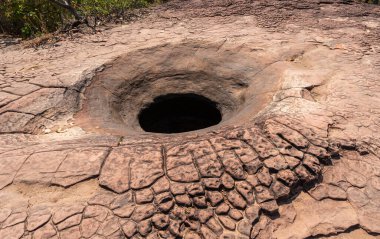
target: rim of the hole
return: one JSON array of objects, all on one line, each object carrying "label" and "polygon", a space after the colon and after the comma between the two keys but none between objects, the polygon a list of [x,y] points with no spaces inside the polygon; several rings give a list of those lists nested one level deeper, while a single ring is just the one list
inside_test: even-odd
[{"label": "rim of the hole", "polygon": [[151,133],[172,134],[189,132],[206,129],[219,124],[223,119],[223,115],[218,103],[200,94],[192,93],[168,93],[170,94],[161,95],[154,98],[152,102],[141,108],[137,118],[140,127],[144,132]]}]

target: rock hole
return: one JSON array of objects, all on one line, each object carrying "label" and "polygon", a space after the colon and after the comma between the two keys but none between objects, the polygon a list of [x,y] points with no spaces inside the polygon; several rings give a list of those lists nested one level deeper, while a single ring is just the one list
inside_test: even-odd
[{"label": "rock hole", "polygon": [[216,103],[205,97],[200,95],[190,93],[188,94],[168,94],[155,98],[151,104],[141,110],[138,116],[139,123],[142,129],[147,132],[172,134],[170,133],[178,133],[192,131],[206,128],[218,124],[222,119],[222,115],[218,108]]}]

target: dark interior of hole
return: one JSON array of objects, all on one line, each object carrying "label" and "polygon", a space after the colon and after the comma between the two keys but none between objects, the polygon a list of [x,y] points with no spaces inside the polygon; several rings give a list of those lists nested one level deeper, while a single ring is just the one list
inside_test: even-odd
[{"label": "dark interior of hole", "polygon": [[146,132],[165,133],[178,133],[192,131],[206,128],[217,124],[222,120],[222,116],[217,107],[217,104],[205,97],[194,94],[169,94],[155,98],[153,102],[141,111],[138,117],[141,128]]}]

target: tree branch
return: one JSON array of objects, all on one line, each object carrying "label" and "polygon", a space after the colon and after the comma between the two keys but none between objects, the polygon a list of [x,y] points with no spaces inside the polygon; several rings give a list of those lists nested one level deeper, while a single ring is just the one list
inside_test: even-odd
[{"label": "tree branch", "polygon": [[75,20],[80,21],[84,18],[76,11],[76,9],[72,6],[71,1],[72,0],[61,0],[63,1],[55,0],[49,0],[52,2],[57,5],[66,9],[75,17]]}]

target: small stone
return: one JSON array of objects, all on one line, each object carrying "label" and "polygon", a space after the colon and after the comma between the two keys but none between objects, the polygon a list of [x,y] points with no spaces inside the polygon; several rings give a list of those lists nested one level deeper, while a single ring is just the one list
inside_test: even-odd
[{"label": "small stone", "polygon": [[260,229],[261,231],[260,224],[259,226],[257,222],[254,226],[253,224],[250,234],[250,238],[257,238],[257,237],[260,232]]},{"label": "small stone", "polygon": [[139,145],[138,144],[131,147],[127,147],[124,156],[126,158],[130,158],[130,187],[133,189],[142,189],[157,183],[157,179],[164,178],[164,169],[163,169],[161,148],[157,146],[153,146]]},{"label": "small stone", "polygon": [[180,223],[177,221],[171,221],[171,222],[168,229],[171,234],[177,237],[181,237],[180,227]]},{"label": "small stone", "polygon": [[289,187],[286,186],[280,182],[276,180],[277,181],[274,181],[271,187],[272,192],[273,191],[276,200],[277,199],[282,198],[289,195],[290,194],[290,190]]},{"label": "small stone", "polygon": [[325,159],[330,157],[328,156],[330,156],[325,148],[319,147],[312,144],[311,143],[307,150],[307,153],[311,154],[319,158],[320,159]]},{"label": "small stone", "polygon": [[203,234],[203,238],[212,239],[217,239],[220,237],[218,236],[214,233],[207,227],[205,226],[201,226],[201,231],[200,229],[202,236]]},{"label": "small stone", "polygon": [[164,203],[168,201],[171,201],[172,199],[172,195],[168,192],[164,192],[155,196],[155,203],[158,204]]},{"label": "small stone", "polygon": [[189,144],[190,147],[193,151],[194,158],[199,158],[206,155],[210,155],[214,154],[214,151],[209,141],[207,140],[203,140],[201,141],[195,141]]},{"label": "small stone", "polygon": [[199,221],[188,219],[186,222],[186,223],[190,230],[198,231],[201,225]]},{"label": "small stone", "polygon": [[148,205],[146,205],[136,206],[131,218],[136,222],[139,222],[152,216],[156,211],[154,205],[150,204]]},{"label": "small stone", "polygon": [[256,174],[256,175],[258,179],[261,184],[266,186],[268,187],[270,186],[272,182],[272,178],[269,172],[268,168],[264,167]]},{"label": "small stone", "polygon": [[298,178],[292,170],[286,169],[287,170],[282,170],[280,171],[276,174],[277,178],[286,184],[286,185],[291,186],[297,183],[298,182]]},{"label": "small stone", "polygon": [[152,188],[154,192],[154,193],[159,194],[164,192],[168,192],[170,188],[170,186],[169,182],[165,177],[161,177],[161,178],[157,180],[157,182],[153,184]]},{"label": "small stone", "polygon": [[212,217],[207,221],[206,225],[207,225],[215,234],[219,236],[223,233],[223,229],[216,219]]},{"label": "small stone", "polygon": [[[110,209],[113,209],[123,207],[125,205],[129,204],[134,203],[133,199],[133,195],[131,191],[129,191],[125,193],[117,196],[115,197],[110,206]],[[105,206],[107,206],[106,204]]]},{"label": "small stone", "polygon": [[152,231],[152,227],[151,222],[150,220],[145,220],[138,223],[138,230],[141,235],[145,237]]},{"label": "small stone", "polygon": [[[199,175],[197,170],[195,166],[191,163],[192,164],[184,164],[172,169],[167,170],[167,174],[171,181],[187,183],[200,181],[199,180]],[[183,159],[179,158],[178,157],[177,161],[181,161]]]},{"label": "small stone", "polygon": [[166,238],[173,239],[176,237],[172,237],[174,236],[168,231],[170,230],[160,230],[162,231],[158,231],[158,238],[156,239]]},{"label": "small stone", "polygon": [[282,169],[286,169],[288,165],[285,159],[282,155],[277,155],[273,157],[271,157],[269,158],[264,161],[265,166],[269,168],[270,169],[276,170],[278,171]]},{"label": "small stone", "polygon": [[182,207],[175,207],[171,212],[170,214],[170,218],[174,220],[181,221],[179,222],[184,222],[187,218],[188,217],[189,217],[191,212],[192,212],[191,208],[186,208],[186,209]]},{"label": "small stone", "polygon": [[188,184],[187,191],[191,196],[195,196],[204,195],[204,190],[201,184],[194,183],[189,185]]},{"label": "small stone", "polygon": [[291,170],[292,169],[293,169],[298,166],[301,162],[298,158],[286,155],[282,156],[284,157],[286,162]]},{"label": "small stone", "polygon": [[193,231],[189,231],[185,234],[184,239],[201,239],[201,236],[197,233]]},{"label": "small stone", "polygon": [[243,215],[239,210],[235,209],[231,209],[228,214],[231,218],[237,221],[241,220],[243,217]]},{"label": "small stone", "polygon": [[259,204],[262,210],[270,213],[273,213],[278,211],[278,205],[276,201],[274,200],[270,200],[272,201],[266,201]]},{"label": "small stone", "polygon": [[161,230],[167,227],[169,223],[169,216],[161,213],[156,213],[152,218],[153,225],[158,229]]},{"label": "small stone", "polygon": [[261,202],[268,201],[274,199],[274,195],[273,194],[267,187],[261,186],[257,186],[256,188],[255,186],[256,195],[256,199],[258,203],[263,203]]},{"label": "small stone", "polygon": [[219,189],[221,184],[220,179],[218,178],[205,178],[207,179],[203,179],[203,182],[206,188],[209,189]]},{"label": "small stone", "polygon": [[158,209],[163,212],[167,212],[168,211],[173,207],[174,203],[172,199],[172,197],[170,193],[169,192],[165,192],[158,195],[156,195],[155,199],[155,203],[158,204]]},{"label": "small stone", "polygon": [[126,151],[130,151],[125,148],[117,148],[112,150],[110,154],[105,161],[104,165],[102,167],[101,173],[98,180],[99,180],[100,185],[107,187],[118,193],[122,193],[128,191],[130,188],[130,172],[129,168],[131,157],[125,157]]},{"label": "small stone", "polygon": [[166,213],[170,211],[174,206],[175,204],[173,200],[169,200],[171,201],[168,201],[164,203],[159,204],[158,207],[158,208],[161,212]]},{"label": "small stone", "polygon": [[247,182],[245,181],[240,181],[236,183],[236,190],[244,197],[248,204],[252,204],[254,201],[253,189],[251,185]]},{"label": "small stone", "polygon": [[191,206],[192,204],[192,202],[189,196],[185,194],[183,195],[179,195],[175,197],[175,202],[176,200],[177,204],[184,206]]},{"label": "small stone", "polygon": [[210,138],[210,141],[215,149],[215,151],[219,152],[224,150],[233,149],[238,147],[241,146],[241,142],[237,140],[229,140],[225,138],[217,136],[218,137],[214,137]]},{"label": "small stone", "polygon": [[170,230],[164,230],[162,231],[158,231],[158,237],[157,239],[165,238],[169,238],[171,239],[175,238],[173,236],[169,231]]},{"label": "small stone", "polygon": [[218,218],[221,223],[224,227],[225,228],[232,231],[235,230],[236,226],[235,221],[234,221],[230,218],[226,216],[219,216]]},{"label": "small stone", "polygon": [[223,196],[220,192],[214,191],[208,191],[206,195],[207,199],[208,199],[212,206],[216,206],[224,200],[223,197]]},{"label": "small stone", "polygon": [[247,204],[245,200],[244,200],[242,196],[235,191],[231,191],[227,194],[227,198],[230,203],[236,208],[240,209],[244,209],[245,208]]},{"label": "small stone", "polygon": [[297,158],[302,159],[304,154],[303,152],[295,148],[289,144],[286,146],[284,146],[284,147],[280,149],[280,153],[284,156],[291,156]]},{"label": "small stone", "polygon": [[122,229],[126,237],[131,238],[137,231],[137,227],[136,223],[131,220],[127,220],[127,222],[122,225]]},{"label": "small stone", "polygon": [[260,183],[256,175],[248,175],[246,179],[246,180],[251,186],[255,187],[259,185]]},{"label": "small stone", "polygon": [[236,234],[235,232],[230,233],[226,232],[223,234],[223,239],[237,239],[235,238],[243,239],[247,239],[249,238],[244,236],[236,237],[235,233]]},{"label": "small stone", "polygon": [[233,151],[230,151],[228,150],[223,152],[222,161],[226,171],[227,172],[234,178],[237,179],[244,179],[246,176],[242,165],[240,161],[236,156]]},{"label": "small stone", "polygon": [[191,220],[195,219],[195,216],[198,209],[194,208],[195,207],[191,207],[189,208],[185,208],[185,209],[187,216],[188,219],[193,219]]},{"label": "small stone", "polygon": [[308,154],[305,154],[303,161],[303,165],[304,165],[314,172],[316,174],[318,174],[321,170],[322,169],[319,161],[317,158],[312,156]]},{"label": "small stone", "polygon": [[246,172],[251,175],[252,175],[256,174],[259,169],[263,166],[263,164],[258,158],[254,160],[249,162],[244,163],[243,167]]},{"label": "small stone", "polygon": [[221,178],[221,182],[223,186],[227,189],[233,189],[234,187],[234,179],[228,174],[224,173]]},{"label": "small stone", "polygon": [[253,129],[251,135],[253,138],[252,140],[248,140],[251,142],[246,141],[256,150],[260,157],[264,159],[269,157],[278,155],[279,152],[275,149],[273,145],[264,137],[260,135],[259,130],[260,129],[254,128]]},{"label": "small stone", "polygon": [[170,186],[170,191],[171,191],[173,195],[181,195],[186,193],[186,188],[185,184],[179,183],[171,183]]},{"label": "small stone", "polygon": [[120,217],[127,218],[131,216],[135,209],[135,204],[125,204],[125,205],[119,208],[117,208],[113,210],[114,214]]},{"label": "small stone", "polygon": [[204,196],[197,196],[193,198],[193,202],[196,207],[201,208],[206,208],[207,206],[206,197]]},{"label": "small stone", "polygon": [[306,182],[310,182],[315,179],[315,175],[314,177],[304,166],[300,165],[295,168],[295,172],[300,179]]},{"label": "small stone", "polygon": [[142,190],[136,191],[135,197],[136,199],[136,203],[141,204],[149,203],[153,201],[154,196],[152,191],[149,187],[148,189],[144,189]]},{"label": "small stone", "polygon": [[250,232],[252,225],[249,221],[244,219],[245,220],[241,220],[238,224],[237,230],[242,234],[246,236],[249,236],[250,234]]},{"label": "small stone", "polygon": [[208,209],[204,209],[206,210],[198,210],[195,215],[196,219],[197,217],[199,221],[203,224],[207,222],[212,216],[213,214],[212,210]]},{"label": "small stone", "polygon": [[[159,232],[153,232],[146,236],[147,239],[160,239],[160,237],[158,233]],[[114,239],[118,239],[120,238],[116,238]]]},{"label": "small stone", "polygon": [[257,220],[259,219],[260,211],[260,205],[259,207],[256,203],[255,205],[250,206],[245,210],[245,214],[247,219],[251,224]]},{"label": "small stone", "polygon": [[221,164],[217,157],[219,157],[215,154],[213,153],[211,154],[202,156],[202,157],[196,159],[197,163],[197,167],[201,176],[205,178],[215,177],[219,178],[221,175],[223,171],[222,165]]},{"label": "small stone", "polygon": [[226,214],[227,214],[230,209],[231,208],[227,205],[229,204],[224,203],[220,204],[215,210],[215,213],[219,215]]}]

